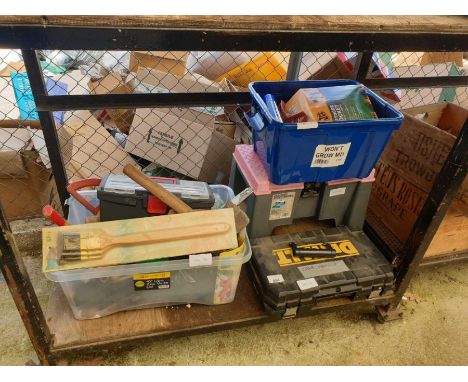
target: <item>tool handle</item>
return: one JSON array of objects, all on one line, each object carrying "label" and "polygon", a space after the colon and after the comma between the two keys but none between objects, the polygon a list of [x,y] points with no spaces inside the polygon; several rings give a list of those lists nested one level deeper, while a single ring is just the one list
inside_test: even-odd
[{"label": "tool handle", "polygon": [[138,245],[181,240],[211,236],[225,233],[230,230],[230,225],[227,223],[213,223],[211,224],[197,225],[185,227],[181,230],[176,228],[164,229],[140,233],[133,233],[133,234],[103,238],[106,242],[103,246],[107,250],[113,247]]},{"label": "tool handle", "polygon": [[78,190],[86,187],[99,186],[102,180],[98,178],[91,178],[89,179],[80,180],[69,184],[67,187],[67,191],[86,208],[94,215],[97,215],[100,209],[100,206],[95,207],[81,195],[78,192]]},{"label": "tool handle", "polygon": [[42,212],[43,216],[49,219],[50,221],[59,226],[63,226],[68,225],[68,222],[50,205],[45,205],[42,210]]},{"label": "tool handle", "polygon": [[335,250],[331,246],[327,249],[307,248],[298,248],[297,244],[293,242],[290,242],[289,245],[292,251],[294,257],[304,258],[305,257],[328,258],[334,258],[337,254]]},{"label": "tool handle", "polygon": [[184,213],[193,211],[192,208],[176,196],[157,183],[153,182],[149,177],[145,175],[131,164],[127,164],[123,170],[124,174],[131,178],[133,180],[175,211],[175,212],[180,213]]}]

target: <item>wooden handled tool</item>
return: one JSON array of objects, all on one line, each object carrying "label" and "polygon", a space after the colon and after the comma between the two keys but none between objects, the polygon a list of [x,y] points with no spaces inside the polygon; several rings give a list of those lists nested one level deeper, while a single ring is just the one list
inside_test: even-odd
[{"label": "wooden handled tool", "polygon": [[106,252],[115,247],[134,246],[173,241],[183,239],[207,237],[225,233],[231,229],[229,223],[214,223],[212,224],[207,224],[188,226],[182,229],[172,228],[161,229],[125,235],[113,236],[106,233],[100,230],[84,233],[75,233],[71,232],[63,234],[63,240],[62,251],[59,261],[67,261],[88,260],[101,258]]},{"label": "wooden handled tool", "polygon": [[59,226],[63,226],[68,225],[68,222],[50,205],[45,205],[42,210],[43,216],[47,218],[53,223]]},{"label": "wooden handled tool", "polygon": [[153,182],[152,179],[147,176],[140,171],[131,164],[127,164],[123,170],[124,174],[131,178],[134,181],[144,188],[176,212],[181,213],[191,212],[194,210],[192,208],[175,195],[168,191],[163,187],[157,183]]}]

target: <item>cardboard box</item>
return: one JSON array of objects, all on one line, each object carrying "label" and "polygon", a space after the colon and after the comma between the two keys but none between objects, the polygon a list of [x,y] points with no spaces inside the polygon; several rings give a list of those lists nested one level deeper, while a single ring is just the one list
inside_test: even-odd
[{"label": "cardboard box", "polygon": [[209,79],[214,80],[223,74],[232,69],[251,60],[258,52],[239,52],[203,51],[196,51],[191,52],[187,60],[187,67],[190,72],[199,74]]},{"label": "cardboard box", "polygon": [[[191,108],[173,108],[137,109],[133,123],[125,147],[126,151],[186,176],[214,183],[217,179],[227,183],[229,175],[231,156],[235,145],[234,140],[223,133],[232,134],[226,131],[231,126],[223,126],[227,129],[215,130],[215,116],[222,114],[224,109],[216,107],[202,108],[195,107]],[[220,92],[221,88],[218,84],[199,75],[187,72],[184,76],[176,76],[171,74],[145,68],[139,68],[136,78],[139,85],[136,91],[149,93],[182,92]],[[212,160],[215,156],[219,160]]]},{"label": "cardboard box", "polygon": [[[401,89],[400,101],[393,105],[398,109],[403,109],[425,105],[433,104],[439,102],[450,102],[454,101],[456,95],[456,91],[454,87],[447,87],[445,88],[427,88]],[[394,69],[397,76],[402,78],[409,77],[455,76],[460,76],[461,74],[456,65],[452,63],[444,63],[442,64],[430,64],[422,66],[417,65],[409,66],[399,66]]]},{"label": "cardboard box", "polygon": [[231,69],[217,78],[218,83],[225,78],[238,86],[247,88],[250,82],[257,81],[278,81],[286,79],[287,66],[287,62],[282,54],[277,54],[270,52],[260,52],[250,60]]},{"label": "cardboard box", "polygon": [[[123,78],[117,73],[112,72],[103,78],[96,81],[89,80],[88,86],[92,94],[126,94],[133,93],[135,86],[133,79],[127,80]],[[116,127],[123,133],[128,134],[131,125],[134,117],[135,109],[106,109],[105,113],[109,116],[112,123]]]},{"label": "cardboard box", "polygon": [[[101,178],[107,175],[111,172],[121,174],[125,165],[135,163],[131,157],[124,151],[116,141],[90,112],[86,111],[75,111],[65,118],[64,133],[62,134],[70,136],[67,140],[68,146],[62,147],[62,151],[69,181],[95,177]],[[63,133],[59,130],[59,136]]]},{"label": "cardboard box", "polygon": [[134,124],[128,137],[125,148],[128,152],[143,158],[184,175],[197,179],[213,183],[223,183],[227,184],[230,170],[231,156],[235,146],[235,141],[221,132],[215,131],[213,118],[205,114],[188,109],[179,111],[175,114],[167,109],[138,109],[134,119]]},{"label": "cardboard box", "polygon": [[401,52],[394,55],[393,60],[392,60],[395,67],[404,66],[421,66],[430,64],[451,63],[455,63],[459,67],[463,67],[463,52]]},{"label": "cardboard box", "polygon": [[202,166],[214,128],[214,118],[189,109],[171,109],[138,109],[135,115],[134,122],[125,146],[125,151],[146,159],[183,174],[197,179],[200,175]]},{"label": "cardboard box", "polygon": [[[405,119],[399,130],[395,132],[386,147],[376,167],[375,181],[369,203],[369,209],[373,215],[379,219],[384,226],[394,234],[398,241],[402,244],[406,241],[445,161],[468,116],[468,110],[449,103],[430,105],[404,110]],[[459,190],[458,200],[463,201],[466,194],[467,181]]]},{"label": "cardboard box", "polygon": [[180,51],[134,51],[130,53],[129,66],[129,71],[132,72],[137,73],[140,68],[155,69],[159,71],[172,73],[172,74],[181,76],[186,73],[186,63],[188,55],[188,52]]},{"label": "cardboard box", "polygon": [[236,125],[234,122],[230,121],[223,115],[224,118],[216,119],[215,122],[215,131],[216,131],[232,139],[234,139],[236,127]]},{"label": "cardboard box", "polygon": [[51,173],[40,161],[38,153],[34,150],[30,141],[31,135],[25,126],[30,126],[36,129],[40,127],[38,121],[0,120],[0,202],[9,220],[28,217],[41,216],[42,206],[49,202],[51,187],[54,183]]},{"label": "cardboard box", "polygon": [[185,92],[220,92],[222,90],[219,84],[195,73],[186,73],[182,75],[177,75],[153,69],[143,68],[139,68],[136,78],[138,85],[138,91],[142,92],[161,93],[172,92],[170,93]]},{"label": "cardboard box", "polygon": [[[317,80],[340,79],[352,79],[352,74],[351,70],[347,67],[339,57],[336,54],[323,63],[323,66],[315,64],[307,68],[308,75],[307,80]],[[320,57],[324,57],[323,52]],[[325,58],[329,58],[326,55]]]}]

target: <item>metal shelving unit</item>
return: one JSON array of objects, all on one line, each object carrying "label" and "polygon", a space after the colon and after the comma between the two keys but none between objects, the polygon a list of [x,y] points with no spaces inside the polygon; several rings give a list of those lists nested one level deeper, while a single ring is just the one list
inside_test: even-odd
[{"label": "metal shelving unit", "polygon": [[[289,79],[297,77],[301,51],[360,51],[354,77],[372,89],[424,87],[468,86],[468,77],[444,77],[373,79],[366,78],[374,51],[468,51],[468,21],[462,17],[413,17],[410,25],[405,17],[337,17],[234,17],[230,18],[160,17],[125,18],[89,17],[6,17],[0,20],[0,48],[21,49],[34,96],[60,198],[63,204],[68,196],[66,191],[67,177],[61,154],[52,111],[176,106],[241,105],[250,103],[249,93],[205,93],[127,94],[48,96],[36,51],[46,49],[122,50],[160,50],[285,51],[292,52],[288,74]],[[177,309],[158,308],[124,312],[94,320],[76,321],[59,288],[52,295],[46,312],[42,311],[22,260],[15,247],[8,221],[2,211],[0,215],[2,228],[0,266],[39,358],[42,364],[52,364],[71,353],[113,348],[151,339],[193,334],[272,321],[257,298],[253,285],[245,271],[241,276],[236,299],[232,304],[213,306],[193,306],[189,315],[179,315]],[[439,175],[404,248],[400,263],[395,270],[396,288],[393,293],[373,299],[354,301],[344,298],[318,303],[308,314],[362,307],[376,309],[383,320],[398,317],[397,307],[411,279],[467,172],[468,156],[468,122],[464,127]],[[366,226],[367,232],[385,253],[386,244]],[[457,258],[467,258],[462,254]]]}]

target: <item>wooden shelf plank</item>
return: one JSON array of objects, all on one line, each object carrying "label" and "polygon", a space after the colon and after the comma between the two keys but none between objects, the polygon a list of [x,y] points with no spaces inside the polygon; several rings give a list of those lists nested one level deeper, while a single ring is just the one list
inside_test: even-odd
[{"label": "wooden shelf plank", "polygon": [[462,16],[328,16],[1,16],[0,24],[25,25],[67,26],[112,27],[164,28],[175,29],[204,29],[282,31],[323,31],[352,32],[356,31],[401,32],[419,33],[423,32],[438,33],[454,32],[459,33],[468,33],[468,19]]}]

